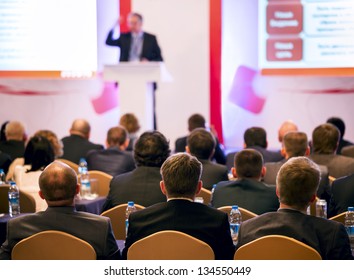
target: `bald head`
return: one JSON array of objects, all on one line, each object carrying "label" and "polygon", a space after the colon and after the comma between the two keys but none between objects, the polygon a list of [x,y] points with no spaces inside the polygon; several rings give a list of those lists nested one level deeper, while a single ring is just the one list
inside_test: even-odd
[{"label": "bald head", "polygon": [[7,140],[11,140],[22,141],[25,139],[25,129],[22,123],[17,121],[10,121],[6,126],[5,131],[5,135]]},{"label": "bald head", "polygon": [[86,120],[82,119],[78,119],[73,122],[70,130],[70,134],[78,135],[88,139],[90,134],[90,129],[91,129],[90,125]]},{"label": "bald head", "polygon": [[73,204],[73,200],[79,189],[77,181],[77,176],[74,170],[67,165],[58,161],[56,161],[46,167],[40,176],[39,179],[40,194],[47,202],[49,206],[68,206]]},{"label": "bald head", "polygon": [[296,124],[290,120],[286,121],[280,126],[280,127],[278,131],[278,139],[282,144],[285,135],[289,132],[297,132],[298,130],[298,128]]}]

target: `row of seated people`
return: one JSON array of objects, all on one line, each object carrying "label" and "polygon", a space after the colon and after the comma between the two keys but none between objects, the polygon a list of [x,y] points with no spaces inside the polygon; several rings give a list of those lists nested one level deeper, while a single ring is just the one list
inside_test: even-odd
[{"label": "row of seated people", "polygon": [[[173,230],[186,233],[208,244],[213,250],[215,259],[233,259],[235,250],[248,243],[263,236],[278,234],[287,236],[303,242],[313,248],[321,255],[322,259],[353,259],[349,239],[343,224],[325,219],[312,216],[306,214],[306,209],[315,199],[321,175],[318,166],[307,157],[295,157],[288,160],[281,168],[277,176],[276,194],[280,203],[278,211],[266,213],[246,221],[240,225],[237,247],[233,244],[227,214],[211,207],[193,201],[202,188],[201,174],[202,170],[202,165],[197,158],[186,153],[178,153],[167,158],[160,168],[161,178],[160,187],[161,191],[166,197],[164,201],[133,213],[129,216],[129,225],[124,250],[120,252],[116,242],[111,223],[109,218],[82,212],[76,212],[74,206],[74,198],[80,189],[75,171],[65,164],[57,161],[46,167],[39,177],[40,196],[47,201],[49,208],[45,211],[14,218],[8,222],[7,240],[2,244],[0,251],[0,259],[10,259],[13,248],[20,241],[39,232],[50,230],[57,230],[69,233],[91,244],[95,251],[98,259],[126,259],[129,248],[136,242],[154,233],[166,230]],[[261,157],[256,150],[246,150],[240,153],[245,159]]]},{"label": "row of seated people", "polygon": [[[211,159],[215,153],[217,142],[213,134],[202,128],[194,128],[188,137],[185,149],[191,154],[197,157],[203,165],[202,179],[204,188],[211,190],[214,185],[220,182],[226,194],[230,190],[236,194],[238,199],[226,195],[221,201],[212,201],[218,206],[238,204],[243,207],[242,200],[251,201],[245,194],[240,195],[239,188],[246,188],[250,196],[269,188],[264,183],[271,185],[276,185],[276,176],[280,168],[289,158],[299,156],[308,156],[319,165],[321,172],[321,182],[317,194],[319,198],[326,200],[329,205],[329,216],[333,216],[346,210],[348,206],[353,205],[354,200],[350,185],[353,180],[354,166],[354,159],[335,154],[340,140],[340,131],[330,123],[317,126],[312,135],[312,155],[309,147],[306,133],[294,132],[297,128],[291,123],[287,122],[279,129],[283,147],[280,153],[285,159],[275,163],[265,163],[264,168],[261,163],[253,164],[254,170],[247,170],[251,174],[241,175],[240,171],[243,166],[235,162],[231,177],[240,179],[230,183],[226,182],[228,178],[228,169],[223,165],[214,163]],[[148,133],[141,136],[139,140],[134,139],[135,147],[134,153],[125,150],[129,145],[129,134],[123,126],[110,128],[107,134],[107,149],[92,149],[86,155],[90,169],[103,171],[113,176],[120,175],[112,180],[110,193],[104,207],[103,211],[132,199],[143,206],[149,206],[164,199],[157,187],[161,178],[159,169],[164,161],[170,154],[169,144],[165,137],[156,132],[153,136]],[[37,211],[46,209],[47,205],[38,195],[38,180],[43,168],[55,159],[63,154],[60,142],[54,133],[42,130],[37,132],[29,141],[24,152],[24,158],[17,158],[12,164],[7,175],[7,179],[14,179],[21,189],[32,194],[37,201]],[[63,139],[64,144],[69,137],[73,139],[67,149],[77,152],[83,145],[76,139],[84,139],[79,133],[89,135],[90,127],[85,120],[75,120],[70,131],[72,135]],[[254,149],[262,153],[256,146],[266,142],[266,135],[264,129],[252,127],[245,132],[245,147]],[[328,175],[335,177],[351,176],[336,181],[332,190],[328,179]],[[246,208],[258,214],[260,211],[247,204]],[[239,180],[242,178],[252,178],[252,180]],[[126,186],[137,186],[132,189]],[[284,131],[291,131],[284,135]],[[350,187],[340,187],[344,185]],[[262,213],[270,210],[266,209]]]}]

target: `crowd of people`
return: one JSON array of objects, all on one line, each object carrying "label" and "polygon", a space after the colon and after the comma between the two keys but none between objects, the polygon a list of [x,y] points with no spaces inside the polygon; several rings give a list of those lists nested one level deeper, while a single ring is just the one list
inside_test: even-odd
[{"label": "crowd of people", "polygon": [[[7,241],[0,248],[0,259],[10,259],[13,247],[21,240],[36,233],[49,229],[62,230],[85,240],[93,246],[99,259],[109,259],[126,258],[128,249],[134,242],[156,232],[164,230],[178,230],[191,235],[207,243],[213,249],[216,259],[232,259],[237,248],[260,237],[273,234],[282,234],[303,242],[317,250],[323,259],[352,259],[349,238],[342,224],[325,219],[307,215],[307,207],[317,198],[327,200],[329,218],[347,210],[348,206],[354,206],[354,159],[351,155],[354,144],[344,139],[345,125],[341,119],[332,117],[314,129],[310,141],[305,133],[300,131],[297,125],[291,121],[284,122],[279,129],[279,151],[268,150],[266,129],[259,127],[251,127],[244,132],[244,148],[226,155],[213,129],[207,129],[204,117],[198,114],[192,115],[188,121],[189,134],[176,140],[174,149],[170,148],[169,140],[159,131],[147,131],[138,136],[139,122],[133,114],[127,114],[121,117],[118,126],[108,129],[105,146],[90,142],[90,124],[84,119],[74,120],[70,129],[70,135],[60,140],[54,132],[42,129],[28,139],[23,124],[17,121],[5,122],[1,129],[0,154],[0,168],[5,171],[7,181],[15,181],[19,188],[33,196],[36,202],[36,213],[9,220]],[[136,212],[129,217],[129,226],[124,250],[120,252],[116,244],[110,220],[101,216],[74,211],[75,196],[81,191],[76,173],[67,165],[55,159],[65,159],[77,164],[82,157],[87,160],[89,170],[99,170],[113,176],[102,212],[129,201],[142,205],[147,208]],[[241,224],[237,247],[232,242],[227,215],[216,208],[237,205],[259,215]],[[213,191],[210,205],[193,202],[203,187]]]}]

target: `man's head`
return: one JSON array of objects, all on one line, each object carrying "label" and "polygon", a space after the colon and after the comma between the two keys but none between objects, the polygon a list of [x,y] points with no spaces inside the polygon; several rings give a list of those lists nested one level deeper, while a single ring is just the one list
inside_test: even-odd
[{"label": "man's head", "polygon": [[89,122],[83,119],[76,119],[72,124],[70,131],[70,134],[73,135],[78,135],[84,138],[89,139],[90,133],[91,128]]},{"label": "man's head", "polygon": [[186,151],[200,160],[209,160],[213,155],[215,150],[216,142],[214,136],[209,132],[203,128],[198,128],[193,130],[190,134],[187,139],[187,144]]},{"label": "man's head", "polygon": [[134,158],[137,166],[141,166],[160,167],[170,154],[169,143],[163,134],[157,131],[153,131],[151,132],[146,132],[141,135],[137,140],[134,147]]},{"label": "man's head", "polygon": [[306,211],[309,204],[315,200],[318,186],[320,181],[320,171],[317,165],[309,159],[305,157],[296,157],[287,161],[280,169],[277,176],[277,187],[276,191],[282,208],[289,207],[301,211]]},{"label": "man's head", "polygon": [[253,149],[245,149],[237,153],[236,153],[234,161],[234,167],[232,168],[232,172],[234,177],[240,179],[252,179],[259,180],[265,175],[266,169],[264,165],[262,154],[257,151]]},{"label": "man's head", "polygon": [[118,127],[113,127],[109,129],[107,133],[107,137],[106,141],[107,147],[117,147],[122,150],[124,150],[128,147],[129,143],[128,134],[125,128],[121,126],[116,126]]},{"label": "man's head", "polygon": [[137,132],[140,128],[140,126],[139,122],[137,118],[134,114],[130,113],[125,113],[127,114],[122,115],[119,121],[119,124],[124,127],[127,131],[128,133],[133,134]]},{"label": "man's head", "polygon": [[188,122],[188,128],[189,132],[192,132],[194,129],[199,128],[204,128],[206,127],[206,123],[205,119],[202,115],[198,114],[193,114],[193,115],[189,117]]},{"label": "man's head", "polygon": [[11,140],[22,141],[26,140],[25,129],[22,123],[17,121],[11,121],[6,125],[5,132],[6,139],[7,141]]},{"label": "man's head", "polygon": [[336,152],[340,138],[340,133],[338,129],[338,128],[331,124],[323,124],[321,125],[316,127],[313,132],[312,135],[312,140],[313,152],[316,154],[332,154],[336,153]]},{"label": "man's head", "polygon": [[331,124],[338,128],[340,132],[340,139],[343,139],[345,133],[345,129],[346,129],[344,121],[340,118],[336,117],[332,117],[327,120],[327,123]]},{"label": "man's head", "polygon": [[289,132],[297,132],[298,130],[298,129],[297,125],[293,122],[289,120],[287,121],[285,121],[280,127],[278,131],[278,139],[281,144],[283,141],[284,136]]},{"label": "man's head", "polygon": [[41,198],[46,200],[49,206],[72,206],[74,199],[75,195],[79,193],[80,188],[77,179],[77,175],[74,170],[67,165],[61,162],[55,161],[46,167],[39,177],[39,185],[40,189],[39,194]]},{"label": "man's head", "polygon": [[127,26],[130,32],[135,33],[140,33],[142,30],[143,18],[141,14],[137,13],[131,13],[128,15],[127,22]]},{"label": "man's head", "polygon": [[283,147],[281,152],[283,156],[287,159],[294,157],[302,156],[306,156],[310,154],[310,149],[308,145],[308,141],[307,136],[305,133],[301,132],[289,132],[284,136],[283,141]]},{"label": "man's head", "polygon": [[264,148],[267,148],[267,137],[266,132],[263,128],[259,127],[252,127],[248,129],[247,129],[244,134],[244,139],[245,147],[247,148],[257,146]]},{"label": "man's head", "polygon": [[160,184],[162,192],[169,198],[188,198],[193,199],[199,193],[202,186],[200,179],[202,171],[202,165],[197,159],[197,158],[186,153],[177,153],[177,154],[170,156],[164,163],[161,168],[161,172],[162,180]]}]

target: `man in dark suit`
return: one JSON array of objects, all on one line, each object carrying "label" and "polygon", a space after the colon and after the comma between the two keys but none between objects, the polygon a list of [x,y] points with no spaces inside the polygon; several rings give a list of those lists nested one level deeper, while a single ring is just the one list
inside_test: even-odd
[{"label": "man in dark suit", "polygon": [[63,145],[63,154],[61,158],[65,159],[78,164],[81,158],[85,158],[87,154],[90,150],[99,150],[103,149],[103,145],[95,144],[89,141],[90,133],[91,128],[89,123],[83,119],[76,119],[72,124],[70,131],[70,136],[65,137],[62,139]]},{"label": "man in dark suit", "polygon": [[[0,252],[0,259],[10,259],[12,250],[18,242],[37,233],[48,230],[55,230],[62,231],[75,236],[89,243],[95,249],[98,259],[116,259],[120,257],[119,252],[111,226],[110,218],[108,218],[84,212],[76,212],[74,205],[74,196],[80,192],[80,186],[77,181],[77,176],[73,169],[61,162],[54,162],[47,167],[42,173],[39,179],[40,193],[41,198],[45,199],[49,207],[46,211],[36,213],[18,217],[11,220],[8,223],[7,239],[1,247]],[[46,250],[51,250],[51,248],[46,248]]]},{"label": "man in dark suit", "polygon": [[275,191],[275,187],[266,185],[260,181],[262,176],[265,174],[266,170],[263,165],[262,155],[258,151],[251,149],[245,149],[236,154],[234,166],[232,169],[233,176],[238,179],[231,181],[218,183],[215,189],[212,197],[211,206],[218,208],[224,206],[228,206],[237,205],[257,214],[261,214],[267,212],[278,210],[279,204]]},{"label": "man in dark suit", "polygon": [[113,176],[115,176],[131,171],[135,169],[135,164],[132,153],[125,151],[129,144],[128,134],[125,128],[121,126],[117,126],[109,129],[107,133],[107,139],[106,141],[107,149],[103,150],[92,150],[88,152],[86,158],[88,165],[88,170],[97,170],[102,171]]},{"label": "man in dark suit", "polygon": [[0,151],[9,155],[11,159],[11,161],[15,160],[17,158],[21,158],[24,156],[25,146],[26,137],[25,130],[23,124],[17,121],[10,121],[6,126],[5,131],[6,141],[0,142]]},{"label": "man in dark suit", "polygon": [[349,141],[344,139],[344,136],[346,127],[344,121],[340,118],[336,117],[332,117],[328,119],[327,122],[328,123],[332,124],[337,127],[340,132],[340,139],[338,145],[337,152],[335,153],[340,154],[341,154],[343,148],[348,146],[353,145],[353,143]]},{"label": "man in dark suit", "polygon": [[317,165],[304,156],[291,159],[284,164],[280,170],[277,179],[277,193],[280,203],[280,207],[277,212],[267,213],[255,218],[248,220],[241,224],[239,232],[237,248],[254,240],[267,235],[284,235],[293,238],[306,244],[317,250],[323,259],[353,259],[350,246],[349,238],[344,226],[340,223],[317,217],[306,214],[306,210],[310,203],[315,200],[320,177],[320,171]]},{"label": "man in dark suit", "polygon": [[[205,119],[202,115],[198,114],[194,114],[188,118],[188,131],[191,133],[194,129],[199,128],[205,128],[206,130],[206,123]],[[224,165],[226,162],[226,158],[223,150],[216,136],[216,131],[214,131],[211,127],[211,132],[213,133],[216,142],[214,156],[213,154],[212,160],[214,160],[218,163]],[[187,141],[188,136],[183,136],[185,137],[178,138],[175,142],[175,153],[184,152],[186,151]]]},{"label": "man in dark suit", "polygon": [[156,131],[152,132],[145,132],[139,137],[135,145],[134,152],[134,157],[137,168],[130,172],[114,177],[110,184],[110,190],[103,208],[103,212],[115,206],[126,203],[129,201],[133,201],[137,204],[142,205],[146,207],[160,202],[165,201],[165,196],[161,193],[159,185],[161,180],[160,167],[170,154],[169,144],[166,138],[159,132]]},{"label": "man in dark suit", "polygon": [[[277,174],[284,163],[291,158],[301,156],[308,156],[310,153],[310,148],[308,144],[308,139],[306,134],[302,132],[288,132],[283,138],[283,147],[281,152],[285,159],[281,161],[274,163],[265,163],[266,170],[267,170],[263,180],[266,184],[275,185],[276,181]],[[331,195],[331,192],[328,175],[328,170],[326,166],[320,165],[321,177],[320,184],[317,192],[317,196],[322,199],[325,199],[329,203]]]},{"label": "man in dark suit", "polygon": [[348,207],[354,206],[354,174],[352,175],[340,178],[336,180],[332,183],[332,197],[329,206],[329,217],[331,217],[347,211]]},{"label": "man in dark suit", "polygon": [[340,155],[337,155],[336,152],[340,138],[340,133],[337,127],[331,124],[327,123],[328,124],[323,124],[315,128],[312,134],[312,143],[313,153],[308,157],[318,164],[327,166],[328,170],[330,176],[337,178],[354,174],[354,159]]},{"label": "man in dark suit", "polygon": [[129,247],[135,242],[154,233],[165,230],[170,230],[181,231],[207,243],[213,249],[216,259],[233,259],[234,248],[230,233],[230,228],[227,214],[209,207],[203,204],[194,202],[194,199],[201,189],[202,185],[200,179],[202,167],[201,163],[194,157],[185,153],[179,153],[168,158],[162,166],[161,169],[162,180],[160,185],[162,192],[167,196],[167,202],[160,203],[139,211],[132,213],[129,218],[129,224],[127,237],[123,254],[123,258],[126,258]]},{"label": "man in dark suit", "polygon": [[223,165],[211,162],[210,158],[211,159],[213,155],[215,150],[216,142],[214,136],[209,132],[203,128],[198,128],[193,130],[187,139],[187,144],[186,151],[197,158],[202,164],[202,172],[201,179],[203,183],[203,187],[210,190],[213,188],[213,185],[221,181],[228,181],[228,172],[227,168]]}]

